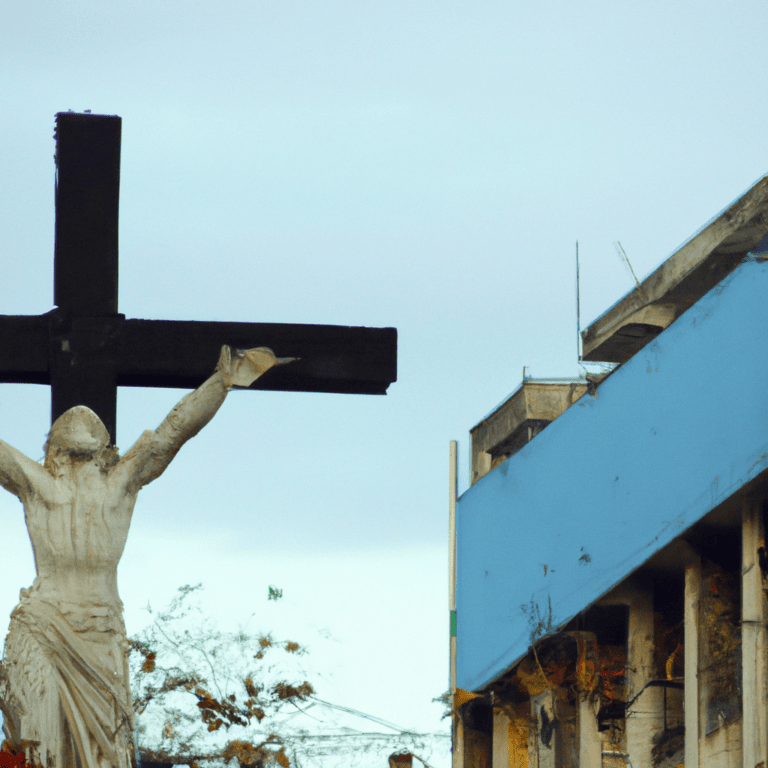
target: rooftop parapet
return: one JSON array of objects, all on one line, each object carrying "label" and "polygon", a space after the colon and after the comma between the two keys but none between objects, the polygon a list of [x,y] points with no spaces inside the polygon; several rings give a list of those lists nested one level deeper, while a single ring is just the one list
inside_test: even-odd
[{"label": "rooftop parapet", "polygon": [[701,228],[641,283],[582,332],[583,361],[624,363],[736,268],[750,252],[768,251],[768,175],[763,177],[744,194]]},{"label": "rooftop parapet", "polygon": [[588,391],[589,382],[583,379],[539,379],[525,378],[520,387],[470,431],[472,463],[472,485],[496,466],[521,449],[537,434]]}]

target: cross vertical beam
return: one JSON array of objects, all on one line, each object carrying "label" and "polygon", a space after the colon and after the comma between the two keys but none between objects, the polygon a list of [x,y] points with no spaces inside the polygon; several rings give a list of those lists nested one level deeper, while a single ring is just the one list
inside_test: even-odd
[{"label": "cross vertical beam", "polygon": [[54,302],[60,311],[50,319],[51,421],[75,405],[86,405],[100,415],[114,441],[116,424],[118,342],[124,318],[118,315],[118,225],[121,133],[121,118],[114,116],[94,116],[89,114],[59,113],[56,120],[56,209],[54,275]]},{"label": "cross vertical beam", "polygon": [[118,314],[118,230],[121,130],[121,118],[116,116],[96,116],[88,114],[59,113],[56,122],[56,207],[54,273],[54,303],[62,313],[83,316],[101,316]]}]

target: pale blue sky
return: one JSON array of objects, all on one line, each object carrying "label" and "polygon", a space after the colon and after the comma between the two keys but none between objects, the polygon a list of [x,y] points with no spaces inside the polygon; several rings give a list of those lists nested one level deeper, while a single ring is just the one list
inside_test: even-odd
[{"label": "pale blue sky", "polygon": [[[285,613],[313,603],[333,633],[345,636],[342,698],[348,704],[409,727],[438,727],[439,708],[428,701],[447,686],[447,441],[461,440],[462,484],[466,484],[467,430],[519,384],[524,364],[535,377],[577,375],[573,243],[580,240],[582,325],[599,315],[634,284],[612,245],[619,239],[641,278],[768,169],[765,135],[768,113],[763,70],[767,3],[455,2],[75,2],[11,3],[0,27],[1,314],[38,314],[52,308],[54,112],[85,109],[123,117],[120,253],[120,310],[130,317],[322,323],[398,327],[399,379],[386,398],[235,392],[212,425],[183,450],[162,480],[141,493],[120,577],[130,627],[151,590],[161,597],[186,581],[216,581],[190,554],[209,559],[238,584],[229,612],[266,610],[266,584],[292,580],[283,602]],[[0,437],[39,459],[49,417],[47,388],[0,386]],[[117,439],[122,450],[161,420],[182,392],[120,391]],[[0,579],[0,615],[8,613],[33,574],[18,503],[6,494],[0,500],[3,536],[19,570]],[[355,599],[323,602],[340,581],[337,565],[344,562]]]}]

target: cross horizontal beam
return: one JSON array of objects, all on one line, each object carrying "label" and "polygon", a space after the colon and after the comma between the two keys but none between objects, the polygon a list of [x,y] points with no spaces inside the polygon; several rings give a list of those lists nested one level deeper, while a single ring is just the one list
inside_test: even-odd
[{"label": "cross horizontal beam", "polygon": [[[210,376],[223,343],[235,348],[270,347],[280,356],[293,356],[303,358],[287,366],[275,367],[250,387],[257,390],[317,392],[351,394],[385,394],[389,384],[396,380],[397,332],[395,328],[376,328],[299,324],[245,323],[125,319],[121,316],[94,319],[96,323],[88,323],[89,318],[75,318],[67,328],[60,328],[58,311],[38,316],[0,316],[0,382],[51,384],[51,371],[59,366],[78,367],[80,362],[99,354],[102,363],[114,368],[117,386],[195,388]],[[110,321],[110,333],[103,330],[106,319]],[[88,325],[96,326],[91,334]]]}]

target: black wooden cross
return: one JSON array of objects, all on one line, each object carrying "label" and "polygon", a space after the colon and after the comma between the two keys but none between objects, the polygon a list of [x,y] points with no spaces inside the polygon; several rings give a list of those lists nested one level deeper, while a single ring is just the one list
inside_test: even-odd
[{"label": "black wooden cross", "polygon": [[144,320],[127,318],[118,312],[118,229],[121,117],[71,113],[56,114],[56,206],[53,310],[41,316],[0,316],[0,382],[50,384],[52,421],[72,406],[84,404],[98,413],[115,441],[117,386],[195,388],[210,375],[223,343],[238,348],[269,346],[280,356],[297,356],[302,360],[272,369],[254,383],[252,389],[336,393],[385,394],[389,384],[396,380],[397,329],[311,325]]}]

